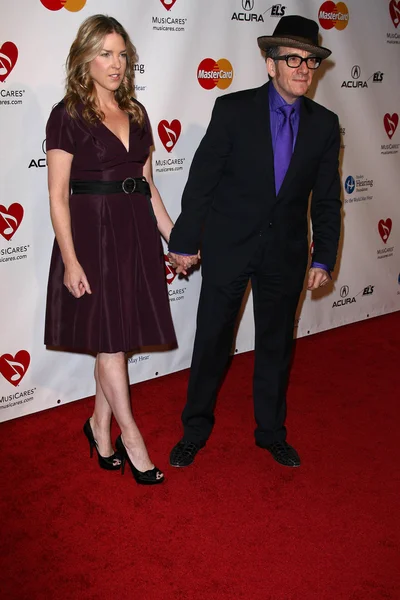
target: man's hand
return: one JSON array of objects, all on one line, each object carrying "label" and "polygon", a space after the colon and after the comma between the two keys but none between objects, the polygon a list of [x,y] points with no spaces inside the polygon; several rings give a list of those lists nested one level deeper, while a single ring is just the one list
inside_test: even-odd
[{"label": "man's hand", "polygon": [[197,263],[200,257],[200,252],[196,255],[188,255],[190,256],[177,254],[170,252],[168,254],[168,258],[171,265],[176,271],[179,274],[187,275],[187,270]]},{"label": "man's hand", "polygon": [[311,267],[309,271],[307,286],[307,290],[314,290],[329,283],[330,279],[328,272],[323,269],[315,267]]}]

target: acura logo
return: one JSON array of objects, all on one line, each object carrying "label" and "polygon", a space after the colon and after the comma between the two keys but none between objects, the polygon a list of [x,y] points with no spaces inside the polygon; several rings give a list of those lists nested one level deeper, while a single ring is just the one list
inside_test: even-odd
[{"label": "acura logo", "polygon": [[358,79],[359,79],[361,74],[361,70],[359,66],[357,65],[356,65],[352,67],[351,74],[352,78],[357,80]]},{"label": "acura logo", "polygon": [[340,294],[341,298],[346,298],[348,296],[349,292],[349,288],[347,285],[343,285],[340,290]]},{"label": "acura logo", "polygon": [[253,9],[254,5],[254,0],[242,0],[242,6],[245,11],[250,11]]}]

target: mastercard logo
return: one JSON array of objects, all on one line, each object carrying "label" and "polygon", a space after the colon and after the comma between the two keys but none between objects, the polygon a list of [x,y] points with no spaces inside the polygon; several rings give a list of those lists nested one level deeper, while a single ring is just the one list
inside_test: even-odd
[{"label": "mastercard logo", "polygon": [[87,0],[40,0],[43,6],[49,10],[53,11],[57,11],[64,8],[71,12],[77,12],[81,10],[85,5]]},{"label": "mastercard logo", "polygon": [[223,58],[216,61],[210,58],[203,59],[197,68],[197,77],[200,85],[205,89],[209,90],[217,87],[220,89],[226,89],[231,85],[234,73],[232,65],[228,60]]},{"label": "mastercard logo", "polygon": [[322,4],[319,10],[319,21],[321,26],[325,29],[331,29],[335,27],[338,30],[342,30],[347,27],[349,20],[349,12],[345,3],[339,1],[336,5],[333,1],[329,0]]}]

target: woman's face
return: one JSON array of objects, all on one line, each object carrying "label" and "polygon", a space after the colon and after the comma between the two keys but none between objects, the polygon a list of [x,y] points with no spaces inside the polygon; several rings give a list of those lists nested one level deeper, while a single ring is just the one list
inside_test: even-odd
[{"label": "woman's face", "polygon": [[102,49],[99,55],[90,62],[89,72],[96,88],[102,88],[108,91],[116,91],[120,85],[124,77],[127,63],[127,56],[125,43],[121,35],[114,32],[105,36]]}]

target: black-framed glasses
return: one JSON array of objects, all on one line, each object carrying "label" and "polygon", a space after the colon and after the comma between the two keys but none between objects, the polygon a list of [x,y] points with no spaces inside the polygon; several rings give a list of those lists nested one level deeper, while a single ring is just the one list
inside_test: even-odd
[{"label": "black-framed glasses", "polygon": [[274,61],[281,60],[285,60],[286,64],[291,68],[298,68],[304,61],[306,64],[308,69],[313,70],[317,69],[320,66],[322,58],[314,56],[309,56],[305,58],[295,54],[285,55],[279,56],[273,59]]}]

